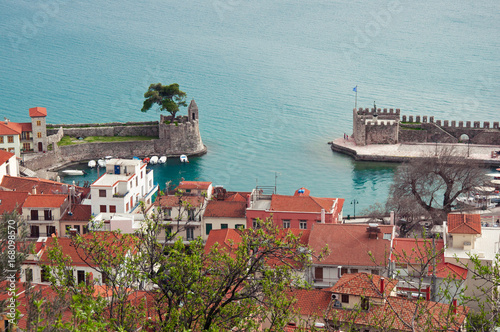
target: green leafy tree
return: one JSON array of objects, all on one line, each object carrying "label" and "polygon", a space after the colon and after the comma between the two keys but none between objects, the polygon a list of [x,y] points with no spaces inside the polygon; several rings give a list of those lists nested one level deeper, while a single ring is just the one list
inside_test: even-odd
[{"label": "green leafy tree", "polygon": [[168,85],[163,85],[159,83],[149,85],[148,91],[143,95],[146,99],[143,103],[142,112],[146,112],[151,109],[154,104],[158,105],[160,110],[169,112],[172,116],[172,120],[175,119],[176,114],[179,110],[179,106],[187,106],[186,99],[186,93],[179,89],[179,85],[175,83]]}]

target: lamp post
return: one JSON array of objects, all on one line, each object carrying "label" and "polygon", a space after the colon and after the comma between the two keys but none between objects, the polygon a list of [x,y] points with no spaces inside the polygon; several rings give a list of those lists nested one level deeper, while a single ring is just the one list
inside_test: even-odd
[{"label": "lamp post", "polygon": [[360,204],[358,203],[360,202],[355,199],[354,198],[351,202],[351,205],[355,206],[354,207],[353,219],[357,218],[356,217],[356,204]]}]

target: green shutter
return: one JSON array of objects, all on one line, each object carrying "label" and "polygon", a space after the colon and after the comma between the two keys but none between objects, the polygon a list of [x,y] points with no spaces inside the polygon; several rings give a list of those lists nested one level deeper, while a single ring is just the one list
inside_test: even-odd
[{"label": "green shutter", "polygon": [[212,224],[210,223],[206,223],[206,235],[210,235],[209,234],[212,228]]}]

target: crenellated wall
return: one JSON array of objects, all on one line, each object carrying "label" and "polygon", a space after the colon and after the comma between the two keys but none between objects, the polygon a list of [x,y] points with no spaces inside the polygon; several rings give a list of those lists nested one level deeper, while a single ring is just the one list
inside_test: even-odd
[{"label": "crenellated wall", "polygon": [[[469,137],[469,143],[474,144],[500,145],[500,131],[499,122],[495,122],[491,123],[486,121],[482,123],[478,121],[463,121],[435,120],[433,116],[411,116],[404,115],[400,116],[400,110],[386,109],[364,109],[353,110],[353,136],[354,140],[357,145],[375,144],[384,144],[424,142],[433,142],[448,143],[467,142],[460,137],[465,134]],[[389,127],[385,128],[388,124],[382,125],[384,120],[391,122]],[[374,126],[375,123],[380,126]],[[393,128],[395,125],[397,129]]]}]

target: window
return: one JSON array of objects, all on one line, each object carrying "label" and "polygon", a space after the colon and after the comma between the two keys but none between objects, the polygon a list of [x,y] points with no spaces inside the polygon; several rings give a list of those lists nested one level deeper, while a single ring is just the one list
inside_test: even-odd
[{"label": "window", "polygon": [[109,278],[107,274],[104,272],[102,272],[101,276],[102,282],[100,283],[105,284],[107,284],[109,282]]},{"label": "window", "polygon": [[15,148],[9,148],[8,151],[12,153],[15,153]]},{"label": "window", "polygon": [[33,211],[32,209],[30,214],[31,220],[38,220],[38,210],[34,209]]},{"label": "window", "polygon": [[341,268],[341,275],[347,274],[348,273],[348,269],[346,268]]},{"label": "window", "polygon": [[143,171],[141,171],[140,175],[141,173],[141,180],[143,177]]},{"label": "window", "polygon": [[116,213],[116,205],[110,205],[109,208],[109,212],[112,213]]},{"label": "window", "polygon": [[23,149],[24,151],[28,151],[31,150],[31,146],[30,143],[23,143]]},{"label": "window", "polygon": [[405,263],[401,263],[397,262],[396,261],[395,266],[398,269],[407,269],[408,267],[409,266]]},{"label": "window", "polygon": [[102,189],[100,189],[99,192],[99,197],[106,197],[106,190]]},{"label": "window", "polygon": [[228,228],[228,224],[221,224],[221,229],[227,229]]},{"label": "window", "polygon": [[184,192],[189,193],[191,192],[191,189],[185,189],[187,190]]},{"label": "window", "polygon": [[259,227],[259,223],[257,219],[252,219],[252,226],[254,229]]},{"label": "window", "polygon": [[65,227],[67,237],[68,236],[69,236],[71,228],[71,225],[66,225]]},{"label": "window", "polygon": [[74,279],[73,270],[68,270],[68,272],[67,270],[65,274],[66,284],[69,285],[73,285],[74,283]]},{"label": "window", "polygon": [[383,235],[383,239],[386,240],[391,240],[391,233],[384,233]]},{"label": "window", "polygon": [[30,282],[33,281],[33,270],[31,268],[27,268],[25,271],[25,276],[26,282]]},{"label": "window", "polygon": [[347,294],[341,294],[341,302],[344,303],[349,303],[349,295]]},{"label": "window", "polygon": [[136,186],[138,186],[138,177],[135,178],[136,182]]},{"label": "window", "polygon": [[55,226],[46,226],[47,237],[48,236],[49,238],[52,234],[56,234],[56,230]]},{"label": "window", "polygon": [[14,141],[14,137],[12,136],[8,136],[8,143],[13,143]]},{"label": "window", "polygon": [[290,228],[290,220],[283,220],[283,228],[286,229]]},{"label": "window", "polygon": [[299,223],[299,228],[302,229],[307,229],[307,220],[300,220]]},{"label": "window", "polygon": [[323,268],[321,267],[316,267],[315,270],[315,281],[319,281],[319,282],[323,281]]},{"label": "window", "polygon": [[85,225],[83,227],[83,234],[87,234],[88,232],[88,227],[89,226]]},{"label": "window", "polygon": [[53,220],[52,214],[52,210],[48,209],[45,209],[44,212],[44,220]]},{"label": "window", "polygon": [[129,203],[126,203],[126,211],[124,212],[128,212],[129,210]]},{"label": "window", "polygon": [[85,283],[85,271],[83,270],[78,270],[77,273],[77,282],[78,284]]},{"label": "window", "polygon": [[80,225],[74,225],[74,227],[72,228],[76,229],[76,233],[79,234],[80,234]]},{"label": "window", "polygon": [[368,310],[369,308],[369,298],[365,297],[361,297],[361,309],[364,310]]},{"label": "window", "polygon": [[42,267],[41,272],[41,282],[48,282],[49,280],[49,275],[47,269],[44,267]]},{"label": "window", "polygon": [[42,133],[40,132],[37,133],[37,138],[42,138]]},{"label": "window", "polygon": [[4,137],[2,136],[0,136],[0,143],[4,143]]},{"label": "window", "polygon": [[106,205],[100,205],[100,212],[103,213],[107,212],[107,208]]},{"label": "window", "polygon": [[187,241],[191,241],[194,240],[194,228],[188,227],[190,228],[186,228],[186,237]]},{"label": "window", "polygon": [[39,120],[37,120],[36,123],[37,126],[41,126],[41,121]]},{"label": "window", "polygon": [[40,237],[39,236],[39,226],[32,226],[30,227],[31,233],[31,237],[36,238]]},{"label": "window", "polygon": [[380,274],[379,273],[378,270],[371,270],[371,274],[376,275]]},{"label": "window", "polygon": [[212,229],[212,224],[210,223],[206,223],[206,235],[210,235],[209,234]]},{"label": "window", "polygon": [[357,273],[358,273],[358,269],[351,269],[351,273],[354,273],[352,274]]},{"label": "window", "polygon": [[241,224],[236,224],[235,227],[235,229],[245,229],[245,225]]}]

